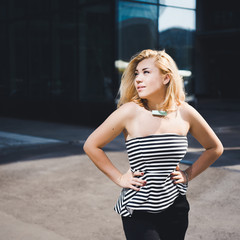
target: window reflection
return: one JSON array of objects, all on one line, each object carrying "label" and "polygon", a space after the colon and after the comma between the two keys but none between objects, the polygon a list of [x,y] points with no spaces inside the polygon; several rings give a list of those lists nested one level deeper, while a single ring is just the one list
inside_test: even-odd
[{"label": "window reflection", "polygon": [[168,7],[160,6],[159,29],[160,34],[159,39],[160,39],[159,43],[161,49],[166,49],[171,56],[176,60],[180,69],[192,69],[192,58],[191,60],[193,45],[193,37],[195,29],[195,10],[190,10]]},{"label": "window reflection", "polygon": [[[6,35],[5,34],[1,34],[0,37],[0,53],[1,51],[0,58],[0,64],[1,68],[0,75],[0,98],[8,96],[9,92],[9,88],[8,73],[8,68],[9,60],[8,49],[6,48],[8,41],[8,39]],[[0,29],[1,33],[7,32],[6,31],[7,29],[6,24],[1,24],[0,22]]]},{"label": "window reflection", "polygon": [[[183,76],[190,78],[192,70],[193,40],[195,28],[195,0],[183,0],[179,1],[173,0],[117,0],[116,10],[112,0],[101,1],[91,0],[78,0],[72,1],[64,0],[54,1],[44,0],[40,1],[36,0],[15,0],[7,1],[0,1],[0,28],[3,33],[0,37],[1,53],[0,60],[2,68],[0,75],[0,97],[5,96],[9,99],[40,102],[51,101],[55,103],[72,102],[79,103],[86,102],[91,103],[112,102],[119,85],[119,79],[131,56],[144,49],[165,49],[176,61]],[[117,17],[117,22],[112,21]]]},{"label": "window reflection", "polygon": [[195,9],[196,7],[196,0],[160,0],[160,4],[164,4],[165,5],[179,7],[188,8]]},{"label": "window reflection", "polygon": [[126,1],[119,1],[118,12],[118,45],[118,58],[115,62],[115,68],[118,70],[119,78],[126,67],[131,56],[144,49],[149,48],[162,50],[165,49],[167,53],[171,55],[176,62],[180,71],[179,72],[183,77],[186,91],[191,94],[193,91],[193,85],[192,81],[193,77],[192,71],[193,67],[193,54],[195,26],[195,0],[183,0],[181,1],[165,0],[158,1],[146,1],[150,3],[154,2],[158,4],[135,3]]},{"label": "window reflection", "polygon": [[180,71],[179,71],[182,76],[184,80],[184,84],[187,95],[187,101],[194,102],[194,90],[193,77],[194,77],[192,73],[193,69],[193,52],[194,44],[195,22],[195,10],[180,8],[160,6],[159,13],[159,43],[160,49],[165,49],[167,53],[171,55],[176,62]]},{"label": "window reflection", "polygon": [[154,3],[158,3],[158,0],[132,0],[135,1],[141,2]]},{"label": "window reflection", "polygon": [[160,6],[159,28],[159,31],[162,31],[166,29],[173,28],[181,28],[191,30],[195,30],[195,11],[193,10],[181,9],[172,7],[168,7]]},{"label": "window reflection", "polygon": [[157,44],[157,6],[155,5],[142,4],[136,3],[126,2],[120,1],[119,6],[119,24],[118,26],[119,30],[118,35],[119,33],[119,46],[118,50],[119,54],[119,59],[121,60],[128,61],[131,56],[137,52],[147,48],[156,48]]},{"label": "window reflection", "polygon": [[27,66],[27,62],[26,29],[26,21],[18,21],[20,22],[10,24],[9,27],[9,37],[10,41],[9,43],[11,47],[9,49],[9,60],[11,64],[10,63],[9,70],[9,88],[10,86],[9,94],[10,98],[16,99],[16,98],[20,99],[24,99],[27,98],[28,94],[28,88],[27,71],[26,73]]},{"label": "window reflection", "polygon": [[111,68],[113,64],[112,61],[112,55],[113,43],[112,39],[113,35],[113,28],[111,24],[111,8],[106,4],[101,4],[97,5],[87,6],[79,9],[78,15],[79,17],[79,64],[78,68],[79,74],[79,101],[99,102],[113,99],[112,86],[113,88],[111,73],[112,75]]},{"label": "window reflection", "polygon": [[45,100],[49,98],[49,92],[51,87],[50,84],[50,65],[51,67],[50,60],[50,48],[48,30],[50,26],[48,21],[42,20],[31,20],[29,28],[29,63],[30,67],[29,68],[29,94],[32,99],[45,99]]},{"label": "window reflection", "polygon": [[76,57],[77,50],[76,45],[76,19],[75,15],[59,14],[54,17],[52,24],[52,60],[51,64],[52,70],[52,79],[50,83],[51,96],[54,100],[63,101],[71,101],[76,100],[76,67]]}]

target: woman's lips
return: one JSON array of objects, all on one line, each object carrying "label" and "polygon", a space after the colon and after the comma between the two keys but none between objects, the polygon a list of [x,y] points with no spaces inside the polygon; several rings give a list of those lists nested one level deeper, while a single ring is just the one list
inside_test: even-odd
[{"label": "woman's lips", "polygon": [[144,89],[146,87],[144,86],[137,86],[137,90],[140,91]]}]

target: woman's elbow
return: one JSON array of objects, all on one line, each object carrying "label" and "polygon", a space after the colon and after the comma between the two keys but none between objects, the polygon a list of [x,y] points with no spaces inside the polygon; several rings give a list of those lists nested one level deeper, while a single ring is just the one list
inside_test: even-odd
[{"label": "woman's elbow", "polygon": [[91,147],[88,141],[86,141],[83,146],[83,148],[84,152],[88,155],[90,151]]},{"label": "woman's elbow", "polygon": [[221,142],[217,145],[216,149],[216,153],[217,157],[219,157],[223,154],[224,150],[224,148]]},{"label": "woman's elbow", "polygon": [[94,141],[87,139],[83,146],[83,149],[85,153],[89,156],[93,154],[97,149],[99,149],[98,145],[96,145],[96,143]]}]

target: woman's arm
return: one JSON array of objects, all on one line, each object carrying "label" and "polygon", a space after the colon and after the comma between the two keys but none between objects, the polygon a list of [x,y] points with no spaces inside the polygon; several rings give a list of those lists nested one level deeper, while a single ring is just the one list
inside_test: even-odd
[{"label": "woman's arm", "polygon": [[175,183],[187,182],[187,176],[189,181],[196,177],[206,169],[212,164],[222,155],[223,151],[223,146],[222,144],[214,132],[204,119],[194,108],[187,104],[186,103],[185,109],[186,107],[186,116],[188,120],[190,128],[189,130],[192,135],[205,149],[205,150],[201,155],[194,163],[194,164],[185,170],[186,174],[182,171],[178,170],[173,173],[172,179],[176,179]]},{"label": "woman's arm", "polygon": [[84,145],[84,150],[89,157],[100,170],[106,175],[115,183],[120,186],[126,188],[131,188],[135,190],[140,190],[135,186],[143,186],[146,182],[140,179],[134,177],[143,175],[139,172],[132,173],[129,169],[127,173],[123,174],[115,167],[102,149],[102,148],[120,134],[125,128],[127,121],[130,121],[134,114],[134,103],[129,103],[124,105],[112,113],[93,133],[89,136]]}]

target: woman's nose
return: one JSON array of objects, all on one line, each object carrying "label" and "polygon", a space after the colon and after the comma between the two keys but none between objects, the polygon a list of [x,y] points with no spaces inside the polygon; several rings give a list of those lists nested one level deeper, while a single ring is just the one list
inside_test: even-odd
[{"label": "woman's nose", "polygon": [[137,84],[138,83],[142,82],[142,79],[140,75],[137,75],[135,81],[136,79]]}]

